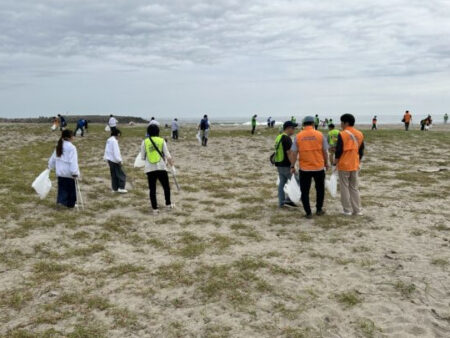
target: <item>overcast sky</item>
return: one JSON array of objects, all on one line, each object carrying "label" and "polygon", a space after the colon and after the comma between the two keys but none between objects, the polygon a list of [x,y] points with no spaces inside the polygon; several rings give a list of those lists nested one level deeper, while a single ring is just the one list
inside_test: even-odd
[{"label": "overcast sky", "polygon": [[153,115],[163,118],[177,117],[196,117],[204,113],[219,117],[246,117],[254,113],[280,115],[313,113],[400,114],[407,108],[414,112],[439,114],[450,111],[450,1],[444,0],[297,0],[224,0],[204,1],[182,0],[146,1],[134,0],[0,0],[0,117],[51,115],[61,112],[96,114],[105,113],[131,114],[146,117]]}]

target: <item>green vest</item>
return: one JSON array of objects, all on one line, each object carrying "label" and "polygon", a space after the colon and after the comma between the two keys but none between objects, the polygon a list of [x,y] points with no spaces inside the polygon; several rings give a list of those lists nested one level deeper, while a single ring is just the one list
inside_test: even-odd
[{"label": "green vest", "polygon": [[330,146],[335,146],[337,143],[339,132],[339,130],[335,129],[334,129],[328,132],[328,142]]},{"label": "green vest", "polygon": [[314,120],[315,120],[315,124],[317,125],[321,122],[320,121],[319,117],[315,117]]},{"label": "green vest", "polygon": [[252,126],[256,126],[257,124],[256,118],[252,118],[251,122],[252,124]]},{"label": "green vest", "polygon": [[[154,147],[149,137],[145,139],[145,143],[146,155],[147,159],[150,163],[154,164],[158,163],[161,159],[161,157],[158,152]],[[155,144],[161,153],[163,153],[163,148],[164,140],[163,138],[154,136],[152,139]]]},{"label": "green vest", "polygon": [[274,162],[278,163],[283,162],[284,158],[284,150],[282,145],[281,142],[282,137],[288,135],[285,133],[281,133],[283,134],[278,135],[275,141],[275,155]]},{"label": "green vest", "polygon": [[291,118],[291,122],[296,123],[296,119],[297,118],[293,117]]}]

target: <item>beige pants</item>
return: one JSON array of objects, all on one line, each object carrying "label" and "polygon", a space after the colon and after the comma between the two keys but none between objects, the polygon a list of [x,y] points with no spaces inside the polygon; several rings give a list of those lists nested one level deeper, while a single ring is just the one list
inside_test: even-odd
[{"label": "beige pants", "polygon": [[341,197],[341,202],[345,213],[346,212],[359,213],[361,210],[361,202],[359,193],[358,188],[358,177],[359,171],[339,171],[339,177]]}]

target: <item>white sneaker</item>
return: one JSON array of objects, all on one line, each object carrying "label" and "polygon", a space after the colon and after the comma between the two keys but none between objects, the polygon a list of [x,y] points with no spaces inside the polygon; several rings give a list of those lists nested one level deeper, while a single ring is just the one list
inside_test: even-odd
[{"label": "white sneaker", "polygon": [[174,209],[175,205],[174,207],[174,204],[170,204],[172,205],[167,205],[165,206],[166,210],[170,210]]},{"label": "white sneaker", "polygon": [[152,209],[153,215],[158,215],[159,214],[159,210],[157,209]]},{"label": "white sneaker", "polygon": [[354,213],[353,214],[353,215],[358,216],[364,216],[364,214],[361,210],[360,212]]},{"label": "white sneaker", "polygon": [[124,194],[129,192],[125,189],[123,189],[119,188],[118,191],[118,193]]},{"label": "white sneaker", "polygon": [[352,216],[352,212],[342,211],[341,214],[345,216]]}]

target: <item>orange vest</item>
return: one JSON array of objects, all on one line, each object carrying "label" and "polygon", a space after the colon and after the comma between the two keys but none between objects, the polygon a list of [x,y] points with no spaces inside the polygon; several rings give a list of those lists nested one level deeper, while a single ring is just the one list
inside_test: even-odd
[{"label": "orange vest", "polygon": [[323,170],[325,166],[323,151],[323,134],[315,129],[311,126],[306,126],[302,131],[297,134],[296,139],[299,155],[299,164],[300,170],[309,171],[314,171]]},{"label": "orange vest", "polygon": [[[359,131],[352,127],[347,127],[345,130],[340,132],[340,134],[343,144],[343,152],[338,162],[337,169],[343,171],[355,171],[359,170],[360,161],[359,160],[359,148],[363,142],[364,138],[363,134]],[[348,133],[349,131],[355,138],[355,139]]]},{"label": "orange vest", "polygon": [[407,113],[409,114],[405,114],[404,117],[405,123],[409,123],[411,119],[411,114]]}]

